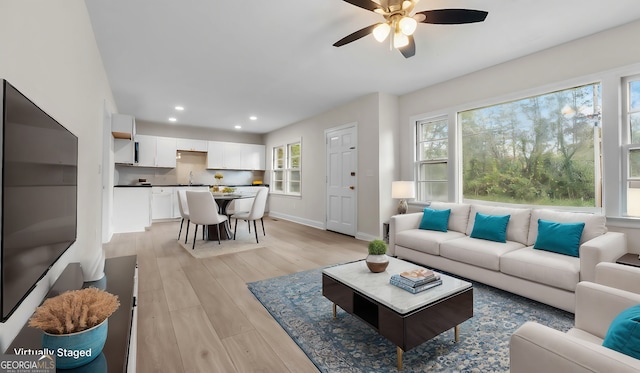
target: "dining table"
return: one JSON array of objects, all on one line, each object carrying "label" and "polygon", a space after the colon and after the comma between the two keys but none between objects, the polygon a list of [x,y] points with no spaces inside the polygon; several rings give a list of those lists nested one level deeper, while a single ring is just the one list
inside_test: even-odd
[{"label": "dining table", "polygon": [[[256,193],[227,193],[211,192],[219,208],[218,214],[228,216],[227,212],[227,208],[231,201],[238,199],[255,198]],[[233,239],[233,235],[231,230],[230,221],[229,219],[222,225],[223,229],[220,230],[220,240],[224,240]],[[218,231],[215,225],[207,225],[207,231],[208,240],[218,240]]]}]

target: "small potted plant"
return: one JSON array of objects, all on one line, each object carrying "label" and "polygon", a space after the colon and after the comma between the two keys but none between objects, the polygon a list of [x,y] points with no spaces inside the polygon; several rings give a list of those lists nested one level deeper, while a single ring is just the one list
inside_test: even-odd
[{"label": "small potted plant", "polygon": [[383,240],[377,239],[370,242],[368,246],[368,255],[366,259],[366,263],[370,271],[375,273],[384,272],[389,264],[389,260],[386,254],[387,246]]},{"label": "small potted plant", "polygon": [[36,310],[29,321],[29,326],[43,330],[43,336],[42,340],[43,348],[56,355],[56,367],[64,369],[74,368],[89,363],[100,355],[106,341],[108,326],[108,318],[116,311],[120,304],[117,296],[93,287],[69,291],[48,299],[40,306]]}]

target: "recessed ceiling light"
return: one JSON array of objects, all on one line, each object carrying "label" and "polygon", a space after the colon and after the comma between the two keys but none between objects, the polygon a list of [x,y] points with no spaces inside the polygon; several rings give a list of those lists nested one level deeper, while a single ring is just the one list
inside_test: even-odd
[{"label": "recessed ceiling light", "polygon": [[174,117],[170,117],[168,120],[171,122],[175,122],[178,120]]},{"label": "recessed ceiling light", "polygon": [[256,116],[250,116],[249,119],[254,121],[258,119],[257,118]]},{"label": "recessed ceiling light", "polygon": [[179,111],[183,111],[184,109],[184,107],[182,106],[175,106],[175,110]]},{"label": "recessed ceiling light", "polygon": [[235,125],[236,130],[237,129],[241,129],[242,127],[239,125]]}]

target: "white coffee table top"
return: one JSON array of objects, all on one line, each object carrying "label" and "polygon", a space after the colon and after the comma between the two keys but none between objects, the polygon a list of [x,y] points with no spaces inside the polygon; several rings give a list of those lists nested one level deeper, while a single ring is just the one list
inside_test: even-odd
[{"label": "white coffee table top", "polygon": [[368,297],[375,300],[401,314],[405,314],[464,290],[472,287],[471,283],[440,273],[443,284],[422,292],[414,294],[390,284],[389,280],[392,275],[411,270],[424,267],[405,261],[390,257],[386,271],[379,273],[372,273],[368,268],[364,260],[335,266],[323,269],[323,273],[363,294]]}]

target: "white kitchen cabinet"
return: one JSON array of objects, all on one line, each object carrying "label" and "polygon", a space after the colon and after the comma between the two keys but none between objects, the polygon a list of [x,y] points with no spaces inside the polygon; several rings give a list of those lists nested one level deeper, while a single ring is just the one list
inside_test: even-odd
[{"label": "white kitchen cabinet", "polygon": [[113,137],[117,139],[132,140],[135,135],[135,121],[134,117],[128,115],[118,114],[113,114],[111,118],[111,125],[112,133]]},{"label": "white kitchen cabinet", "polygon": [[119,164],[127,164],[129,165],[134,164],[134,149],[135,144],[132,140],[128,140],[115,138],[114,141],[114,163]]},{"label": "white kitchen cabinet", "polygon": [[177,143],[177,150],[187,151],[208,152],[208,142],[205,140],[187,139],[183,139],[180,138],[176,139]]},{"label": "white kitchen cabinet", "polygon": [[256,170],[265,170],[265,147],[264,145],[209,141],[208,146],[207,168],[212,169]]},{"label": "white kitchen cabinet", "polygon": [[157,142],[155,136],[141,135],[136,135],[135,139],[138,144],[138,160],[137,165],[144,167],[155,167],[156,151],[156,146]]},{"label": "white kitchen cabinet", "polygon": [[145,135],[136,135],[136,140],[138,143],[138,161],[137,165],[143,167],[157,167],[176,168],[176,138],[170,138],[160,137]]},{"label": "white kitchen cabinet", "polygon": [[151,225],[151,198],[152,192],[150,187],[114,187],[113,208],[113,216],[112,225],[115,233],[138,232],[142,232]]},{"label": "white kitchen cabinet", "polygon": [[176,138],[157,137],[156,152],[156,160],[155,167],[176,168]]},{"label": "white kitchen cabinet", "polygon": [[173,214],[173,201],[174,187],[152,187],[152,202],[151,204],[152,220],[170,219],[174,217]]}]

